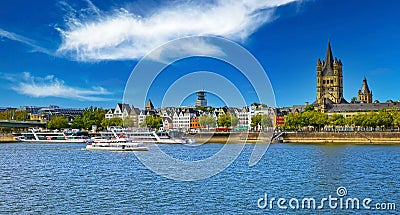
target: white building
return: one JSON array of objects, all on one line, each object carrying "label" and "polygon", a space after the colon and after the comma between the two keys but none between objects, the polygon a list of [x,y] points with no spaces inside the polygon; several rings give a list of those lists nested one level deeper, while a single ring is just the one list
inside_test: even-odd
[{"label": "white building", "polygon": [[196,117],[196,111],[192,108],[186,108],[180,109],[179,107],[174,113],[172,119],[174,129],[175,128],[182,129],[186,129],[186,130],[190,129],[190,123],[191,119]]},{"label": "white building", "polygon": [[245,128],[249,129],[251,124],[251,114],[248,107],[245,107],[241,109],[237,109],[235,112],[236,118],[237,116],[239,120],[237,126],[237,127],[241,128]]},{"label": "white building", "polygon": [[106,114],[105,117],[106,119],[117,118],[124,118],[128,117],[131,111],[131,108],[129,104],[126,104],[118,103],[115,108],[116,109],[109,109]]}]

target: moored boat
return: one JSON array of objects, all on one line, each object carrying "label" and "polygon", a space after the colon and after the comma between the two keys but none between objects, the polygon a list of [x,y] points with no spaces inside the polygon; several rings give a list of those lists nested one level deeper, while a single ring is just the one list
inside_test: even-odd
[{"label": "moored boat", "polygon": [[40,131],[36,129],[32,128],[28,132],[24,132],[19,135],[21,136],[16,137],[16,140],[21,142],[44,143],[86,143],[91,141],[91,140],[88,136],[88,132],[84,131],[72,130],[68,130],[60,131],[56,130],[52,131]]},{"label": "moored boat", "polygon": [[113,130],[111,131],[101,132],[99,133],[103,136],[108,136],[113,135],[113,133],[115,133],[120,136],[122,135],[123,136],[132,139],[132,140],[141,142],[145,143],[166,144],[191,144],[196,143],[194,139],[183,138],[173,137],[167,132],[163,131],[158,132],[152,131],[144,131],[138,130],[134,131],[122,130]]}]

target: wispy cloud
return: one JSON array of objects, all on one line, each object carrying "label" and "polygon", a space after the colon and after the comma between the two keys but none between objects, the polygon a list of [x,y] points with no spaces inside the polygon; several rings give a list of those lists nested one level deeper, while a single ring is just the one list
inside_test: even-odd
[{"label": "wispy cloud", "polygon": [[156,47],[170,40],[182,37],[196,35],[210,35],[221,36],[238,41],[242,41],[264,24],[274,20],[274,9],[282,5],[300,0],[219,0],[206,3],[202,1],[176,1],[171,5],[161,6],[145,15],[141,16],[125,9],[120,9],[111,13],[102,12],[89,0],[87,0],[89,7],[97,15],[94,19],[70,17],[66,17],[66,25],[64,29],[58,28],[62,37],[62,43],[58,49],[58,53],[70,55],[81,61],[117,60],[122,59],[137,59],[143,56]]},{"label": "wispy cloud", "polygon": [[39,98],[48,97],[54,97],[71,99],[75,99],[83,101],[106,101],[111,99],[103,97],[112,93],[101,87],[92,87],[89,89],[85,89],[73,87],[66,85],[63,80],[58,79],[52,75],[44,77],[35,77],[26,71],[22,75],[22,81],[21,78],[17,79],[7,74],[7,79],[13,83],[13,85],[11,89],[15,91],[20,94],[26,95]]},{"label": "wispy cloud", "polygon": [[163,63],[168,64],[172,61],[180,58],[194,55],[198,56],[202,55],[203,56],[224,56],[226,55],[219,45],[215,45],[209,41],[205,39],[197,37],[191,38],[186,38],[173,45],[166,45],[156,49],[151,52],[146,58],[155,61]]},{"label": "wispy cloud", "polygon": [[34,51],[41,52],[49,55],[53,55],[54,53],[45,48],[42,47],[38,45],[32,40],[28,38],[15,33],[4,30],[0,28],[0,37],[3,37],[8,39],[11,40],[19,42],[29,46],[34,49],[32,50]]}]

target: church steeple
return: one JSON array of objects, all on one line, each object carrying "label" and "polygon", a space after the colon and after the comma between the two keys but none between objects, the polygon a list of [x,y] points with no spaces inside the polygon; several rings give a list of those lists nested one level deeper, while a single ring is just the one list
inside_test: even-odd
[{"label": "church steeple", "polygon": [[326,60],[325,58],[326,65],[332,68],[333,62],[334,61],[332,52],[330,42],[330,40],[328,40],[328,45],[326,55]]},{"label": "church steeple", "polygon": [[150,111],[150,110],[154,110],[154,106],[150,99],[149,99],[145,107],[145,110]]},{"label": "church steeple", "polygon": [[366,77],[364,76],[363,82],[362,84],[361,91],[363,94],[370,93],[370,92],[367,81]]},{"label": "church steeple", "polygon": [[364,77],[361,88],[358,92],[358,102],[365,103],[372,103],[372,96],[373,98],[372,92],[369,88],[366,77],[364,75]]}]

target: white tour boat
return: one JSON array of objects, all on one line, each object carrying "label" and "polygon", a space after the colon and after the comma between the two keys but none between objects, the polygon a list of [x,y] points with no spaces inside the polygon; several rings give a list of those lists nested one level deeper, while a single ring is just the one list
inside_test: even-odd
[{"label": "white tour boat", "polygon": [[72,130],[68,130],[60,131],[56,130],[52,131],[40,131],[36,129],[30,129],[29,132],[24,132],[19,135],[21,136],[16,137],[17,142],[18,141],[24,142],[41,143],[86,143],[91,141],[91,140],[88,136],[88,132],[84,131]]},{"label": "white tour boat", "polygon": [[132,141],[131,139],[121,135],[119,137],[114,130],[113,132],[112,130],[112,136],[108,136],[103,133],[102,132],[101,137],[93,137],[91,142],[87,142],[86,149],[89,150],[96,150],[117,151],[148,151],[148,149],[143,143],[143,142]]},{"label": "white tour boat", "polygon": [[164,131],[160,132],[150,131],[142,131],[138,130],[136,131],[120,130],[116,130],[118,131],[112,130],[114,131],[101,132],[99,133],[103,136],[112,135],[113,132],[115,132],[119,135],[122,135],[127,137],[135,141],[137,141],[145,143],[168,144],[190,144],[195,143],[195,139],[179,138],[175,138],[171,137],[168,133]]}]

